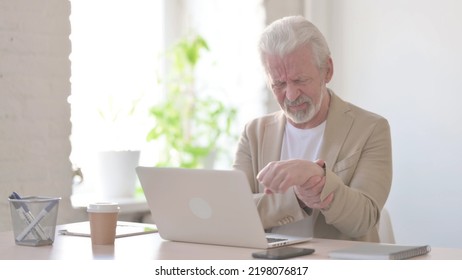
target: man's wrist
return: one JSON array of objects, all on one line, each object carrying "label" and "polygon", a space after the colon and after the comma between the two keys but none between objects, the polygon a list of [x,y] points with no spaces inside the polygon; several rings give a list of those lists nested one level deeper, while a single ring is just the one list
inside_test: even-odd
[{"label": "man's wrist", "polygon": [[301,209],[305,211],[308,215],[311,215],[313,211],[313,209],[307,206],[303,201],[299,199],[297,195],[296,194],[297,200]]}]

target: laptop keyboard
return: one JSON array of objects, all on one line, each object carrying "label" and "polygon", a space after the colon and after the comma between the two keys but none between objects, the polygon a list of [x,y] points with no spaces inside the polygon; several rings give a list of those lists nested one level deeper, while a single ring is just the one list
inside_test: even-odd
[{"label": "laptop keyboard", "polygon": [[272,238],[268,237],[266,238],[269,244],[270,243],[278,242],[282,241],[286,241],[289,239],[281,238]]}]

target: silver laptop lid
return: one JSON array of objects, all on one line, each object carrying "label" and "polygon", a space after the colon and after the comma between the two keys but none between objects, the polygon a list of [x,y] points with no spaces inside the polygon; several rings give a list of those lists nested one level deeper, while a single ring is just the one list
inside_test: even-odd
[{"label": "silver laptop lid", "polygon": [[264,248],[268,247],[265,235],[245,174],[237,170],[216,170],[148,167],[137,167],[137,172],[155,223],[162,238],[168,240],[210,244],[259,248]]}]

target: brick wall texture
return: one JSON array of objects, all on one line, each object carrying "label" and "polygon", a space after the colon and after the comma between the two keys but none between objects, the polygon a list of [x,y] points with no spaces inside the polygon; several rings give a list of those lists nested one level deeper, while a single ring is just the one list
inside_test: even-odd
[{"label": "brick wall texture", "polygon": [[70,94],[70,61],[71,43],[69,37],[71,30],[69,19],[71,8],[69,0],[0,0],[0,231],[11,229],[11,217],[7,198],[13,190],[24,196],[30,195],[55,196],[62,197],[59,208],[58,223],[71,222],[75,214],[71,207],[69,198],[72,192],[72,167],[69,157],[71,151],[70,138],[71,129],[70,114],[70,105],[67,100]]}]

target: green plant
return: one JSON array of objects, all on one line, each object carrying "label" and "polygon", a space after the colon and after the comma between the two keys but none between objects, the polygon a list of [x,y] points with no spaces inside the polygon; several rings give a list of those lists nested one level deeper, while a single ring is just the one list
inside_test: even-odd
[{"label": "green plant", "polygon": [[235,138],[231,129],[232,123],[238,111],[230,106],[226,106],[223,101],[209,96],[202,95],[196,88],[195,70],[203,52],[209,50],[207,42],[199,35],[191,39],[187,38],[179,41],[173,48],[169,54],[172,72],[170,79],[164,82],[166,89],[166,95],[163,101],[150,109],[150,115],[155,119],[155,124],[146,137],[148,141],[159,140],[165,145],[164,152],[160,157],[157,163],[158,166],[176,166],[190,168],[203,167],[204,159],[214,152],[219,152],[219,142]]}]

